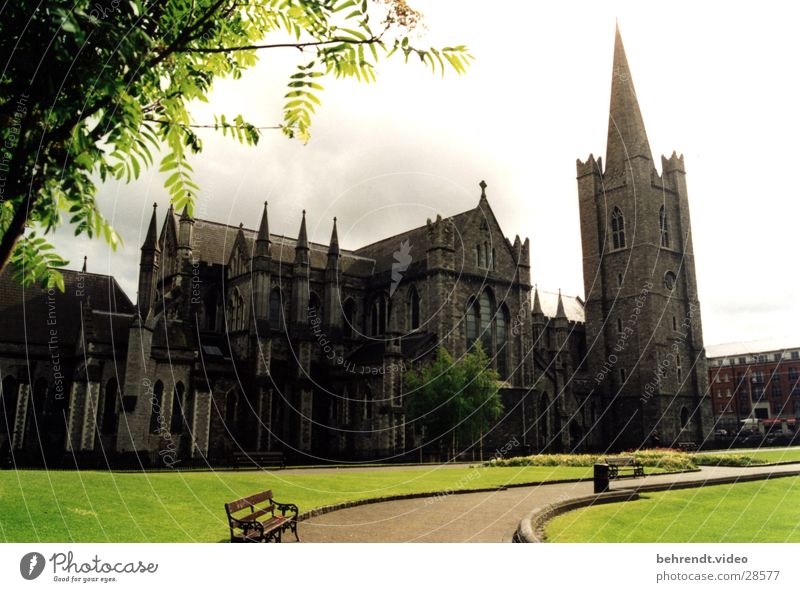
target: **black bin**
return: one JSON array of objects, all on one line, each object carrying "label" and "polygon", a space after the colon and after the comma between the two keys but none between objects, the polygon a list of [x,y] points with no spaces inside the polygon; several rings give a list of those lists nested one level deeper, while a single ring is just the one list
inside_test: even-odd
[{"label": "black bin", "polygon": [[609,490],[609,484],[610,480],[609,475],[610,473],[608,464],[594,464],[594,493],[602,493]]}]

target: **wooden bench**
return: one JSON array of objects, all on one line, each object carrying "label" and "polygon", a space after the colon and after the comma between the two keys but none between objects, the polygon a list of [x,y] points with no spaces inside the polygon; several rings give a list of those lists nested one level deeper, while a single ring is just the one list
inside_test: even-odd
[{"label": "wooden bench", "polygon": [[233,466],[236,470],[241,466],[254,466],[258,467],[271,466],[278,466],[281,468],[285,468],[285,460],[283,452],[277,451],[259,451],[251,452],[233,451],[231,461]]},{"label": "wooden bench", "polygon": [[678,448],[683,451],[697,451],[698,447],[697,443],[692,441],[687,441],[678,443]]},{"label": "wooden bench", "polygon": [[273,499],[272,492],[268,490],[225,504],[226,513],[228,517],[231,537],[231,542],[281,542],[283,532],[289,530],[293,533],[298,541],[297,525],[298,509],[296,505],[280,503]]},{"label": "wooden bench", "polygon": [[609,478],[611,479],[620,478],[620,472],[630,470],[632,477],[644,477],[644,468],[642,464],[637,461],[632,457],[609,457],[604,460],[609,467]]}]

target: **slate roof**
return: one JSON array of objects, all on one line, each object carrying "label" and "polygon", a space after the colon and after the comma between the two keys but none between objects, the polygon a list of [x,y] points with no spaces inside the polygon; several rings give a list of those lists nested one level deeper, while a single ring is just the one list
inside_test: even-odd
[{"label": "slate roof", "polygon": [[[196,219],[192,237],[193,255],[200,261],[223,265],[227,264],[240,227],[204,220]],[[371,259],[360,256],[352,251],[341,249],[341,268],[344,273],[357,276],[369,276],[373,274],[374,263]],[[297,240],[280,235],[270,234],[273,260],[289,265],[294,263]],[[328,245],[309,243],[309,258],[312,269],[325,269],[327,264]],[[247,244],[248,252],[253,253],[257,230],[246,228],[241,228]]]},{"label": "slate roof", "polygon": [[[569,321],[582,323],[585,322],[584,302],[577,296],[570,296],[562,294],[562,300],[566,315]],[[539,289],[538,292],[542,310],[546,317],[554,318],[557,310],[558,296],[558,292],[552,292]]]},{"label": "slate roof", "polygon": [[[374,259],[376,272],[390,270],[395,259],[393,254],[398,251],[402,242],[408,240],[411,249],[410,253],[413,261],[424,259],[429,245],[427,224],[422,226],[406,231],[365,246],[353,251],[358,255]],[[463,226],[469,215],[475,210],[468,210],[443,220],[449,220],[458,228]]]},{"label": "slate roof", "polygon": [[92,311],[100,311],[105,314],[93,313],[92,321],[98,341],[109,343],[112,335],[119,336],[125,341],[128,337],[122,332],[130,323],[135,307],[113,276],[68,270],[62,270],[65,286],[65,293],[55,290],[50,293],[39,285],[24,287],[14,280],[11,270],[7,267],[0,275],[0,341],[33,345],[47,345],[51,337],[51,330],[55,330],[58,343],[73,348],[80,334],[82,314],[81,307],[88,297]]}]

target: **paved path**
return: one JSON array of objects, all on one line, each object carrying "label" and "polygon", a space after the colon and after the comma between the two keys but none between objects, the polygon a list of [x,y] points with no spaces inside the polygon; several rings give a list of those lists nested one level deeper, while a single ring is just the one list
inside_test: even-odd
[{"label": "paved path", "polygon": [[[444,497],[411,499],[363,505],[336,511],[309,519],[299,524],[299,532],[303,542],[510,542],[520,520],[529,512],[539,506],[592,493],[592,482],[511,488],[503,491],[452,495]],[[642,479],[616,481],[612,482],[612,489],[649,484],[679,482],[702,482],[707,479],[759,474],[796,473],[800,471],[800,462],[789,465],[741,468],[723,467],[704,467],[699,472],[649,476]],[[285,540],[290,541],[294,537],[287,536]]]}]

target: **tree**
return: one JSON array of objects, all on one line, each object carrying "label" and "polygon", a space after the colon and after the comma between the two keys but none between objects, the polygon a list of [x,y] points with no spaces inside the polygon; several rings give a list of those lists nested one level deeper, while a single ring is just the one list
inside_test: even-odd
[{"label": "tree", "polygon": [[459,450],[477,441],[486,431],[491,423],[501,416],[503,408],[499,392],[499,376],[478,342],[474,348],[456,362],[443,346],[439,348],[433,362],[418,369],[410,369],[405,376],[405,392],[404,397],[407,402],[408,422],[416,425],[420,430],[424,430],[426,443],[437,441],[449,443],[453,455]]},{"label": "tree", "polygon": [[[422,17],[402,0],[56,0],[46,3],[7,3],[0,11],[3,21],[0,51],[5,68],[0,77],[0,271],[11,261],[20,280],[26,283],[40,280],[64,288],[57,268],[67,264],[44,236],[58,226],[64,213],[78,235],[102,236],[113,249],[120,243],[118,235],[99,211],[96,201],[97,184],[111,178],[131,181],[160,154],[160,171],[168,173],[165,185],[176,208],[193,210],[198,188],[193,181],[189,155],[203,150],[197,127],[211,127],[245,144],[255,145],[264,129],[280,129],[287,137],[308,141],[323,77],[354,77],[364,82],[374,81],[379,58],[415,56],[435,72],[450,68],[461,74],[472,59],[464,46],[424,49],[412,46],[407,35]],[[193,122],[189,108],[192,101],[206,101],[215,80],[228,77],[238,78],[257,61],[260,52],[282,48],[299,49],[297,70],[289,79],[281,124],[261,128],[237,116],[216,115],[214,123]]]}]

